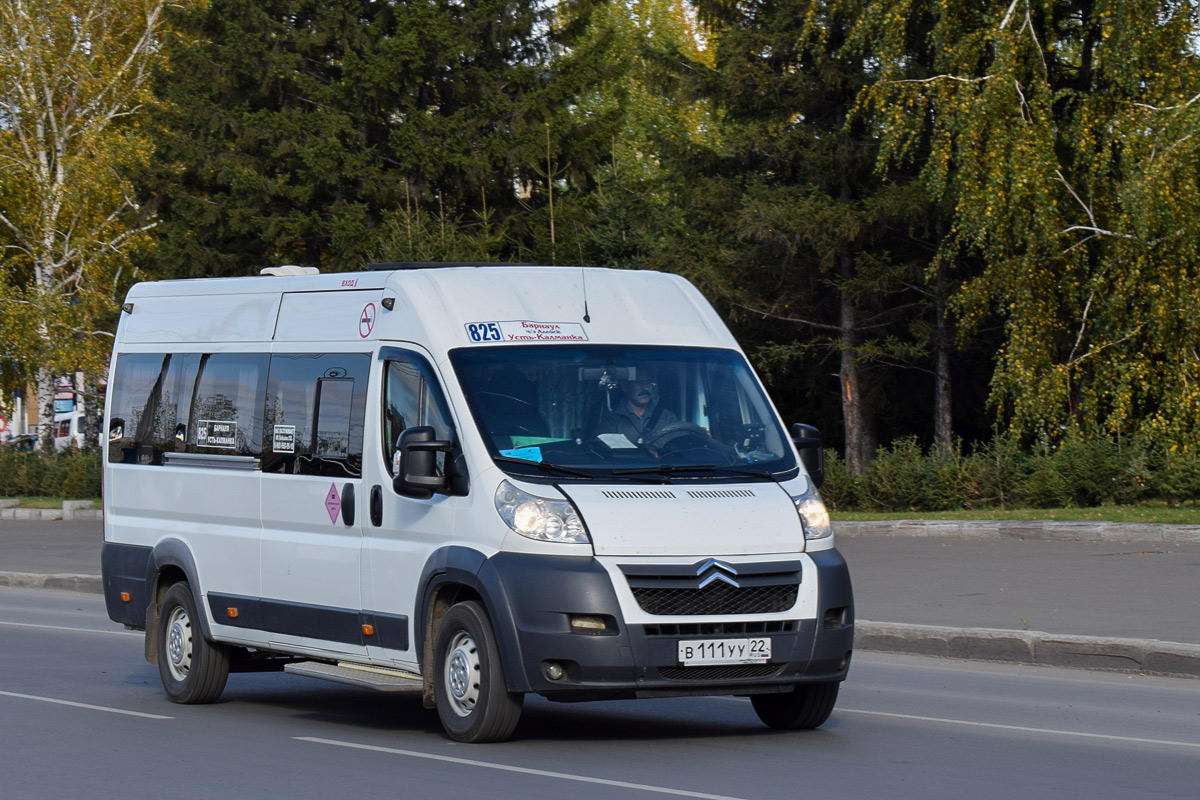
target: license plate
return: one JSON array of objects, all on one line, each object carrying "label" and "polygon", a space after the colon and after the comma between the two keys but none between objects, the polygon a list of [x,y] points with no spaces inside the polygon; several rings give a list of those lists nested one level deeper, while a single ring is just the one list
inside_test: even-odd
[{"label": "license plate", "polygon": [[771,657],[771,638],[750,638],[701,640],[682,640],[678,642],[678,659],[680,664],[684,666],[767,663]]}]

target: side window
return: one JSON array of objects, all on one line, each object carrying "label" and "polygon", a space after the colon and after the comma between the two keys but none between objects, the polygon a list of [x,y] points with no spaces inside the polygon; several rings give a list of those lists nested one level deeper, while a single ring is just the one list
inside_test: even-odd
[{"label": "side window", "polygon": [[[385,367],[383,426],[384,435],[382,442],[386,463],[392,465],[398,437],[407,427],[432,426],[438,439],[453,440],[454,430],[448,407],[433,370],[423,358],[412,355],[387,361]],[[439,467],[444,468],[444,454],[439,454]]]},{"label": "side window", "polygon": [[276,354],[271,357],[264,415],[263,470],[267,472],[358,477],[361,473],[369,354]]},{"label": "side window", "polygon": [[123,354],[118,357],[111,391],[112,395],[108,436],[108,461],[115,463],[151,463],[150,430],[158,395],[167,366],[168,356],[161,354]]},{"label": "side window", "polygon": [[191,354],[170,354],[155,402],[155,411],[149,426],[150,452],[150,463],[161,464],[163,452],[184,452],[187,442],[189,410],[201,355]]},{"label": "side window", "polygon": [[190,410],[190,430],[186,431],[187,453],[256,456],[261,454],[264,404],[268,356],[264,354],[228,353],[202,355],[199,360],[198,373]]}]

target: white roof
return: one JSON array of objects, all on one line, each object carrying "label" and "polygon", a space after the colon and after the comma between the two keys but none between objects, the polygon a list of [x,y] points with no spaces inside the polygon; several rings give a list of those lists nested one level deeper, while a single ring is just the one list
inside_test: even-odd
[{"label": "white roof", "polygon": [[[134,311],[123,314],[118,337],[125,343],[296,341],[300,342],[390,340],[421,343],[439,359],[451,348],[487,344],[558,341],[738,347],[726,327],[700,293],[683,278],[666,273],[595,268],[502,266],[420,268],[366,272],[180,280],[136,284],[126,296]],[[392,310],[385,309],[383,300],[392,299]]]}]

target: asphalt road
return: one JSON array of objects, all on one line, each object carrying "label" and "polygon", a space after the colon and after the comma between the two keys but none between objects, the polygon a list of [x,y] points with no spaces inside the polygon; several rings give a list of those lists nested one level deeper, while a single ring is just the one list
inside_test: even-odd
[{"label": "asphalt road", "polygon": [[140,796],[225,797],[284,794],[296,798],[346,796],[497,798],[564,798],[713,797],[764,800],[804,798],[1099,798],[1196,797],[1200,787],[1200,695],[1193,680],[858,654],[832,719],[819,731],[781,734],[764,728],[743,698],[707,698],[559,705],[531,697],[513,742],[471,747],[450,743],[416,697],[393,697],[286,675],[233,675],[219,704],[181,707],[164,698],[155,667],[143,662],[141,635],[124,631],[107,619],[100,596],[42,590],[0,589],[0,795],[7,800],[56,797],[127,798]]}]

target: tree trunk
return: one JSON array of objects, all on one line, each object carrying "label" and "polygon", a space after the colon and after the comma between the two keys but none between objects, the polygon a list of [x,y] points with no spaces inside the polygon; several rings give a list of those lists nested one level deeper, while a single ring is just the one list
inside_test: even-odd
[{"label": "tree trunk", "polygon": [[91,384],[89,392],[81,392],[79,396],[85,405],[86,413],[84,417],[83,429],[84,439],[81,449],[86,452],[90,452],[99,447],[101,429],[103,421],[103,414],[104,396],[98,392],[98,388],[95,384]]},{"label": "tree trunk", "polygon": [[[857,333],[856,310],[851,296],[843,288],[840,305],[840,368],[839,372],[843,417],[845,431],[844,448],[847,468],[850,473],[856,475],[862,473],[868,460],[864,455],[864,426],[862,397],[859,384],[859,374],[856,356]],[[852,260],[847,248],[843,245],[839,258],[842,281],[849,279],[852,268]]]},{"label": "tree trunk", "polygon": [[946,315],[946,283],[944,275],[945,266],[939,266],[937,279],[934,287],[936,327],[934,340],[935,356],[934,440],[936,452],[939,458],[948,459],[952,456],[952,445],[951,380],[949,358],[949,339]]},{"label": "tree trunk", "polygon": [[54,374],[44,367],[37,371],[37,431],[39,448],[44,455],[51,455],[55,452],[54,445],[55,426],[54,419],[54,409],[55,383]]},{"label": "tree trunk", "polygon": [[861,403],[859,408],[860,422],[860,443],[861,461],[864,468],[872,462],[878,449],[878,441],[875,423],[875,415],[867,403]]}]

